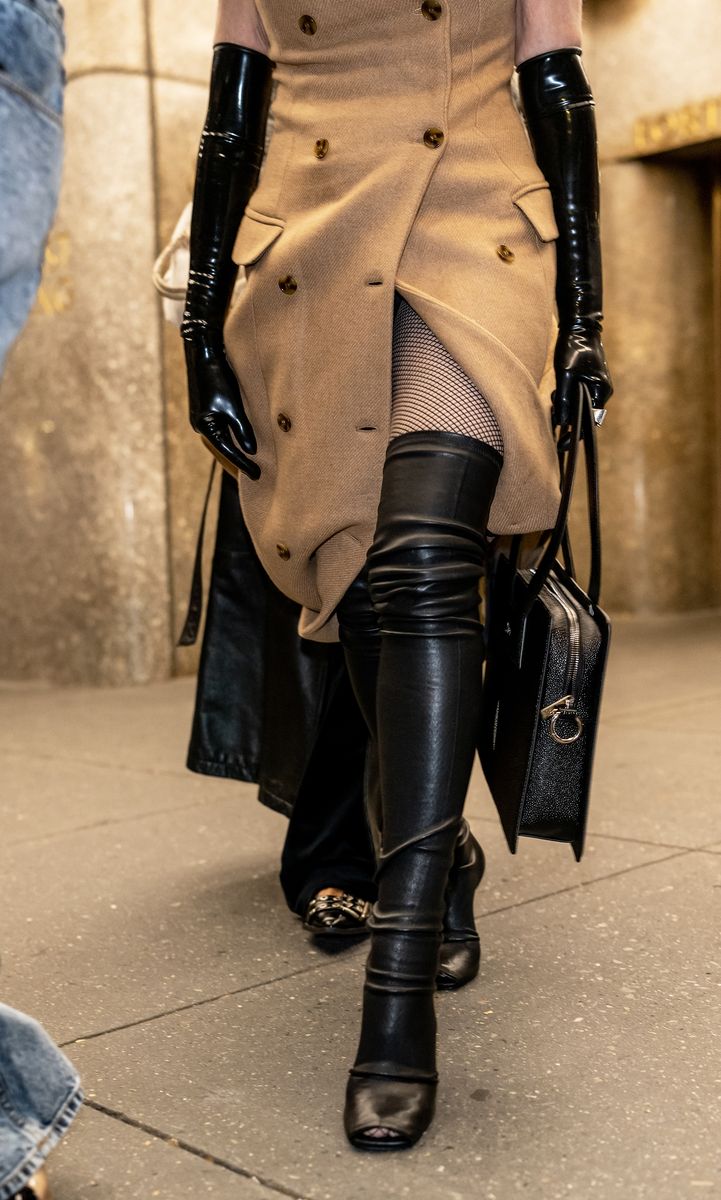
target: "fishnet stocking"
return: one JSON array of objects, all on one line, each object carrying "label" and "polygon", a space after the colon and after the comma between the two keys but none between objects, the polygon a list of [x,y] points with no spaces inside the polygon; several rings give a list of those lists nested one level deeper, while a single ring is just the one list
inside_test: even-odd
[{"label": "fishnet stocking", "polygon": [[463,434],[484,442],[503,454],[503,439],[497,420],[487,401],[445,347],[417,313],[402,297],[398,296],[393,329],[392,370],[392,408],[390,438],[412,431],[433,430]]}]

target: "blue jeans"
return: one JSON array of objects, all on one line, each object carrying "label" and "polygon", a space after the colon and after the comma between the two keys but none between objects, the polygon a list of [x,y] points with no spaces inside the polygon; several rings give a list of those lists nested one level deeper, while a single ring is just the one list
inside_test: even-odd
[{"label": "blue jeans", "polygon": [[26,1016],[0,1003],[0,1200],[7,1200],[23,1187],[42,1164],[50,1151],[63,1134],[76,1114],[82,1102],[79,1078],[71,1064],[55,1046],[38,1023]]},{"label": "blue jeans", "polygon": [[62,58],[64,47],[63,10],[56,0],[0,0],[0,375],[9,348],[26,321],[39,284],[46,238],[55,212],[60,184],[63,145],[62,116],[64,77]]},{"label": "blue jeans", "polygon": [[[61,59],[64,49],[63,10],[56,0],[0,0],[0,301],[0,375],[9,346],[25,324],[40,280],[45,241],[56,209],[61,173],[63,144],[61,119],[65,78]],[[77,1073],[36,1021],[0,1003],[0,1200],[8,1200],[28,1182],[72,1121],[83,1100]]]}]

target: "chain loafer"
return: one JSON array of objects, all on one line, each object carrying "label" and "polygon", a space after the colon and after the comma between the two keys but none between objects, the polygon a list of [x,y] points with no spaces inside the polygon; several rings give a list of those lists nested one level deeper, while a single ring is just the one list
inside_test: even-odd
[{"label": "chain loafer", "polygon": [[317,895],[309,903],[302,926],[317,936],[358,936],[367,932],[367,921],[371,911],[371,902],[344,892],[340,895]]}]

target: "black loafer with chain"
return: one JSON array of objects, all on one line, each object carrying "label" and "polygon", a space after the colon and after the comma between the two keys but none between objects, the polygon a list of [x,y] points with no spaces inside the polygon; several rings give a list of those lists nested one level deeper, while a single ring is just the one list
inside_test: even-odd
[{"label": "black loafer with chain", "polygon": [[367,933],[367,920],[371,910],[371,902],[344,892],[340,895],[316,895],[309,903],[302,926],[317,936],[357,936]]}]

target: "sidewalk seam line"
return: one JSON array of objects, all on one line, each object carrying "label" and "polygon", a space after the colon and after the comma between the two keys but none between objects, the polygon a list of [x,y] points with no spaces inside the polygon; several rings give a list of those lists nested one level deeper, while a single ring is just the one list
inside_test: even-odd
[{"label": "sidewalk seam line", "polygon": [[481,919],[562,895],[614,879],[636,871],[649,868],[678,858],[697,853],[695,849],[681,848],[678,852],[661,857],[649,862],[635,864],[592,879],[583,880],[579,882],[536,897],[529,897],[523,900],[478,914],[473,913],[477,919]]},{"label": "sidewalk seam line", "polygon": [[111,817],[85,825],[76,826],[66,829],[60,829],[52,833],[48,833],[11,842],[7,846],[8,850],[46,842],[53,842],[62,838],[107,827],[129,824],[154,817],[169,815],[188,811],[195,808],[205,808],[216,801],[198,799],[187,804],[161,809],[138,813],[131,816],[115,818]]},{"label": "sidewalk seam line", "polygon": [[[191,772],[184,766],[177,768],[155,768],[129,765],[124,762],[117,762],[65,756],[47,752],[43,753],[34,749],[30,752],[23,750],[16,750],[0,745],[0,758],[20,758],[26,766],[30,760],[70,766],[89,767],[126,773],[132,773],[161,778],[184,778],[197,773]],[[233,780],[232,782],[242,783],[247,782],[242,780]],[[204,776],[204,778],[218,778],[216,777]]]},{"label": "sidewalk seam line", "polygon": [[[102,1030],[80,1035],[59,1044],[63,1049],[161,1020],[261,988],[338,965],[335,961],[313,964],[271,979],[260,980],[252,984],[175,1007],[169,1010],[155,1013]],[[518,908],[550,899],[621,876],[697,852],[684,848],[675,853],[656,859],[648,863],[639,863],[615,872],[553,891],[480,913],[474,913],[475,919],[482,920]],[[355,961],[363,947],[352,947],[347,954],[346,961]]]},{"label": "sidewalk seam line", "polygon": [[163,1142],[199,1158],[209,1164],[216,1165],[233,1173],[246,1178],[293,1200],[309,1200],[309,1198],[298,1192],[291,1190],[283,1185],[201,1149],[186,1141],[117,1110],[111,1108],[93,1100],[85,1099],[85,1106],[110,1118],[147,1133]]}]

